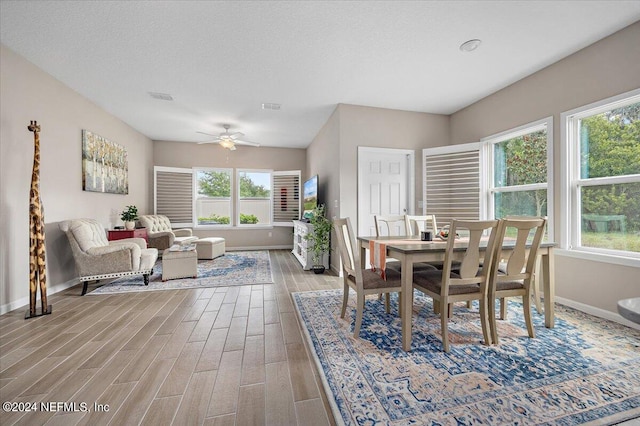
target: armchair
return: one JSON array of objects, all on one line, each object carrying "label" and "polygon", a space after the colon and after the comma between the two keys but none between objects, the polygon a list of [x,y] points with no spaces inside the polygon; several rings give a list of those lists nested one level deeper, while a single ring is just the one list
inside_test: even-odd
[{"label": "armchair", "polygon": [[158,257],[158,251],[154,248],[148,248],[144,239],[140,238],[123,239],[111,242],[107,241],[105,230],[100,223],[92,219],[76,219],[60,222],[59,227],[68,237],[79,278],[83,285],[82,295],[86,294],[89,281],[143,274],[145,285],[149,283],[149,276]]},{"label": "armchair", "polygon": [[174,243],[181,244],[199,239],[192,235],[192,230],[187,228],[181,229],[172,229],[170,221],[167,216],[159,215],[140,215],[139,220],[140,224],[147,229],[148,242],[149,246],[157,249],[161,254],[164,249],[171,247]]}]

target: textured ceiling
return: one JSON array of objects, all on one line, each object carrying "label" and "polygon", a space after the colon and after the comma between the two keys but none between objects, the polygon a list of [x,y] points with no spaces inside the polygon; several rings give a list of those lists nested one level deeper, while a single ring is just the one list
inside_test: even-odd
[{"label": "textured ceiling", "polygon": [[[448,115],[640,19],[640,1],[379,1],[375,2],[301,1],[214,1],[4,1],[0,2],[0,31],[2,43],[153,140],[204,141],[208,139],[195,131],[220,133],[224,122],[264,146],[307,147],[339,103],[344,103]],[[484,43],[473,53],[461,53],[458,47],[463,41],[479,37]],[[174,102],[152,99],[147,92],[172,94]],[[281,103],[281,111],[261,110],[263,102]]]}]

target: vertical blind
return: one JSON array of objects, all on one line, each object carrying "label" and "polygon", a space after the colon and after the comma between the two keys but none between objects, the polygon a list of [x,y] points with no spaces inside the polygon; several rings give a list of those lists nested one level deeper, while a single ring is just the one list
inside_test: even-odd
[{"label": "vertical blind", "polygon": [[459,150],[450,152],[441,149],[436,153],[430,154],[428,150],[423,150],[424,160],[423,166],[424,174],[424,186],[425,214],[432,214],[436,216],[439,228],[445,225],[452,219],[478,220],[480,216],[480,153],[479,149],[464,151]]},{"label": "vertical blind", "polygon": [[277,171],[273,173],[273,219],[274,225],[285,224],[290,225],[292,220],[296,220],[300,218],[300,171]]},{"label": "vertical blind", "polygon": [[189,169],[182,169],[174,168],[167,170],[169,168],[154,167],[155,181],[155,214],[167,216],[173,226],[193,226],[193,188],[192,171]]}]

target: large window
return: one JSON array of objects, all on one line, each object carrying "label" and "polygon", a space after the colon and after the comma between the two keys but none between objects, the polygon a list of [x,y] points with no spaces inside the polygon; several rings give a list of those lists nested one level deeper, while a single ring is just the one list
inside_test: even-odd
[{"label": "large window", "polygon": [[289,227],[293,226],[292,220],[300,218],[300,170],[290,171],[281,171],[213,168],[194,168],[190,169],[155,166],[154,171],[154,213],[168,216],[173,227],[211,227],[215,228],[245,226],[263,227],[282,226]]},{"label": "large window", "polygon": [[261,170],[238,170],[238,216],[237,221],[241,226],[250,225],[271,225],[272,200],[271,195],[272,182],[271,180],[272,172]]},{"label": "large window", "polygon": [[567,206],[565,220],[567,225],[566,246],[571,249],[628,257],[640,257],[640,90],[562,114],[566,132],[565,150],[567,177],[567,192],[563,198]]},{"label": "large window", "polygon": [[232,200],[232,169],[196,169],[194,171],[195,207],[196,223],[200,226],[227,226],[231,225],[231,218],[233,217]]},{"label": "large window", "polygon": [[[501,218],[508,216],[529,216],[548,217],[550,209],[549,203],[552,199],[548,182],[551,181],[549,174],[552,169],[551,155],[552,149],[552,142],[551,131],[547,130],[552,128],[552,118],[548,118],[486,139],[491,160],[489,169],[491,173],[488,186],[489,208],[488,217]],[[550,222],[547,231],[553,230]]]}]

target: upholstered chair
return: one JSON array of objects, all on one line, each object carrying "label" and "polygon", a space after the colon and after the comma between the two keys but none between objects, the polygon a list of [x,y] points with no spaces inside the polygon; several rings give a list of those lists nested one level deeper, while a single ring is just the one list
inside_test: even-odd
[{"label": "upholstered chair", "polygon": [[[340,218],[333,221],[340,253],[342,267],[343,285],[343,302],[341,312],[341,318],[345,317],[350,287],[356,292],[356,319],[354,327],[354,337],[358,339],[362,322],[365,303],[365,296],[369,294],[387,294],[391,292],[398,292],[400,301],[401,285],[401,274],[390,270],[385,281],[381,276],[369,269],[364,269],[359,254],[357,242],[354,236],[349,218]],[[386,312],[390,312],[388,297],[386,303]]]},{"label": "upholstered chair", "polygon": [[75,219],[59,223],[60,229],[65,232],[68,237],[78,276],[83,285],[82,295],[86,294],[89,281],[94,281],[125,276],[143,274],[145,285],[148,285],[149,276],[158,257],[158,251],[153,248],[148,248],[145,240],[141,238],[135,238],[123,239],[109,242],[106,237],[105,229],[98,221],[91,219]]},{"label": "upholstered chair", "polygon": [[182,244],[188,242],[197,240],[197,237],[192,235],[192,230],[187,228],[181,229],[172,229],[170,221],[167,216],[159,215],[140,215],[139,220],[140,224],[147,229],[148,243],[149,247],[157,248],[160,253],[174,244]]},{"label": "upholstered chair", "polygon": [[[479,300],[479,311],[485,346],[491,344],[491,333],[488,296],[489,290],[489,279],[496,248],[496,237],[499,221],[495,220],[481,221],[465,221],[453,219],[450,226],[450,236],[447,241],[444,262],[442,270],[415,272],[413,278],[413,288],[422,292],[433,299],[434,311],[439,312],[441,319],[441,328],[442,344],[444,352],[449,352],[450,348],[448,333],[448,321],[452,313],[452,306],[454,302]],[[453,256],[454,248],[465,252],[457,273],[452,271]],[[486,231],[490,234],[484,254],[483,266],[480,266],[481,251],[480,246],[481,239]],[[470,234],[467,239],[456,240],[454,236],[458,230],[466,230]]]}]

